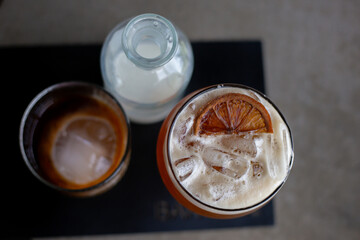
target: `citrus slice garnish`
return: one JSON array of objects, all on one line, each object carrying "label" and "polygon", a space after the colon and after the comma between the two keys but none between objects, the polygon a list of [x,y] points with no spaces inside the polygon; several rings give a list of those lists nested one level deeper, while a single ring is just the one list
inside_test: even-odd
[{"label": "citrus slice garnish", "polygon": [[203,108],[199,111],[194,126],[194,133],[197,135],[209,135],[232,134],[239,134],[249,132],[260,133],[262,132],[269,133],[273,132],[271,120],[270,116],[265,107],[261,103],[246,95],[238,93],[229,93],[216,98],[211,101]]}]

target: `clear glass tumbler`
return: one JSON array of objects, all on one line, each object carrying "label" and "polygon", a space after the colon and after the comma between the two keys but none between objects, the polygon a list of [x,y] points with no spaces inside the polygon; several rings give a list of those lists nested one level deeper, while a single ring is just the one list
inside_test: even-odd
[{"label": "clear glass tumbler", "polygon": [[164,119],[171,109],[180,99],[191,78],[194,62],[192,49],[188,39],[183,32],[168,20],[161,16],[154,14],[144,14],[118,24],[109,34],[103,45],[101,53],[101,70],[105,88],[113,94],[121,103],[130,119],[131,120],[138,123],[152,123]]},{"label": "clear glass tumbler", "polygon": [[[222,84],[207,87],[196,91],[183,98],[173,109],[163,123],[159,133],[157,144],[157,164],[162,179],[167,189],[177,201],[190,210],[198,214],[208,217],[222,219],[240,217],[251,213],[259,209],[272,199],[284,184],[288,177],[293,164],[294,153],[291,132],[283,116],[276,106],[263,94],[246,86],[235,84]],[[263,127],[250,129],[249,120],[257,118],[254,122]],[[266,117],[269,124],[265,125],[261,121]]]},{"label": "clear glass tumbler", "polygon": [[77,197],[88,197],[100,194],[110,189],[122,178],[126,171],[130,160],[131,146],[130,123],[123,110],[115,98],[102,88],[91,84],[80,82],[64,82],[46,88],[33,99],[25,111],[21,123],[19,136],[21,153],[26,164],[34,176],[46,185],[62,193]]}]

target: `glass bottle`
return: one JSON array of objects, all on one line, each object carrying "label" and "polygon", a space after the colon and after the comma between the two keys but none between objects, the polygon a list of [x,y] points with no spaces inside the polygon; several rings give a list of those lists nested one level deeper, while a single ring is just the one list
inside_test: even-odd
[{"label": "glass bottle", "polygon": [[103,45],[101,53],[101,70],[105,88],[113,94],[120,101],[131,121],[139,123],[151,123],[159,121],[165,118],[170,111],[182,96],[190,80],[192,74],[194,63],[192,48],[188,39],[181,31],[169,21],[163,17],[155,14],[144,14],[118,24],[108,35]]}]

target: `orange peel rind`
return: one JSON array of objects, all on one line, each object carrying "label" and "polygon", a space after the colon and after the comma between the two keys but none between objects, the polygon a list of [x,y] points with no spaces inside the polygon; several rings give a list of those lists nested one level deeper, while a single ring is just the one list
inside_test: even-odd
[{"label": "orange peel rind", "polygon": [[212,100],[199,111],[195,120],[194,129],[195,135],[209,135],[232,134],[240,134],[248,132],[259,133],[273,133],[271,118],[267,110],[261,103],[246,95],[238,93],[228,93]]}]

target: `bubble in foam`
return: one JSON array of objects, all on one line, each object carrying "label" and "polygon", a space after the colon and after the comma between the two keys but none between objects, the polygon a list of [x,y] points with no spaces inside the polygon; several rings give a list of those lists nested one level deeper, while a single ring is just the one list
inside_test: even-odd
[{"label": "bubble in foam", "polygon": [[103,119],[95,117],[77,117],[77,118],[69,120],[59,132],[56,137],[52,152],[52,158],[54,166],[63,177],[69,181],[78,184],[85,184],[98,179],[108,171],[111,165],[116,146],[116,137],[114,131],[109,123]]},{"label": "bubble in foam", "polygon": [[213,201],[219,201],[224,195],[224,186],[219,184],[214,184],[210,185],[209,189],[209,193],[211,194]]},{"label": "bubble in foam", "polygon": [[262,175],[264,171],[264,169],[261,163],[257,162],[255,162],[251,161],[252,171],[252,176],[255,177],[260,178]]}]

